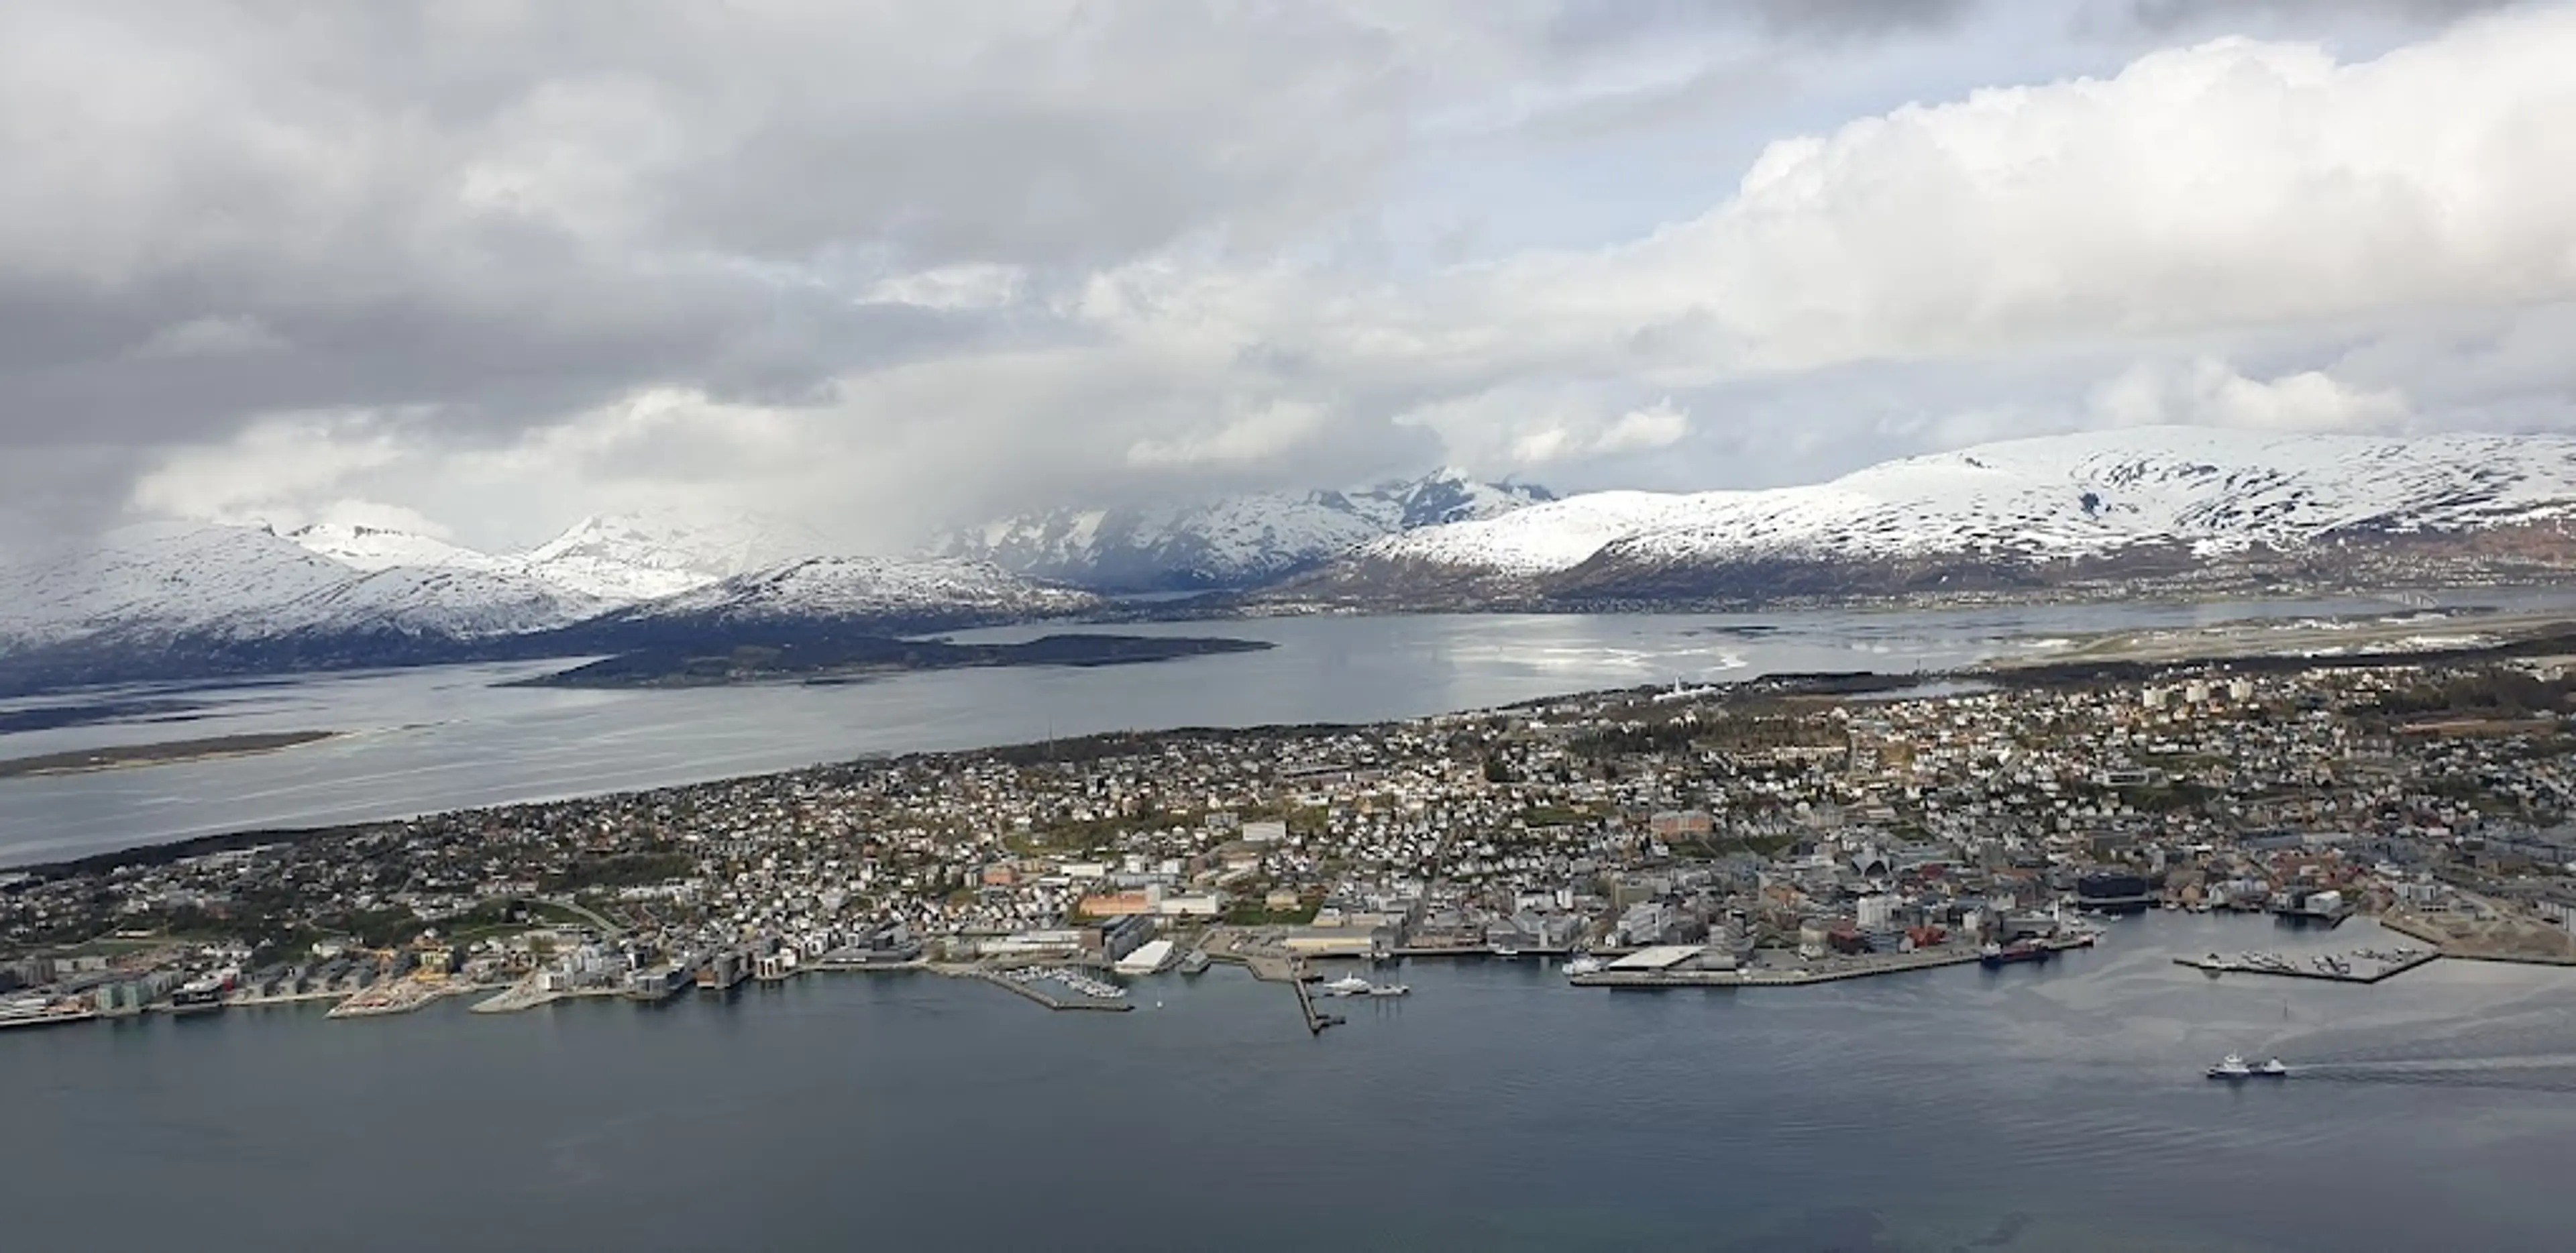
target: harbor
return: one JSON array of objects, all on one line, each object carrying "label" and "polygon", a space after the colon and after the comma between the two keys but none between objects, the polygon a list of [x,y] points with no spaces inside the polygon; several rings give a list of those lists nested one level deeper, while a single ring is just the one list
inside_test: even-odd
[{"label": "harbor", "polygon": [[[788,1196],[972,1198],[956,1168],[1006,1136],[1034,1141],[1129,1100],[1148,1102],[1151,1162],[1182,1181],[1156,1199],[1225,1231],[1232,1146],[1284,1129],[1309,1165],[1302,1192],[1386,1203],[1365,1218],[1394,1231],[1420,1195],[1387,1182],[1429,1170],[1423,1190],[1469,1189],[1479,1205],[1508,1206],[1540,1141],[1488,1135],[1495,1126],[1573,1127],[1565,1152],[1632,1162],[1657,1185],[1646,1205],[1723,1190],[1728,1207],[1692,1209],[1688,1222],[1709,1231],[1761,1202],[1761,1173],[1782,1158],[1842,1170],[1895,1137],[1962,1146],[1920,1167],[1926,1195],[1984,1197],[1992,1161],[2017,1160],[2033,1186],[2059,1192],[2138,1187],[2239,1197],[2261,1222],[2286,1170],[2402,1198],[2422,1180],[2424,1144],[2495,1145],[2481,1168],[2513,1172],[2533,1137],[2494,1142],[2495,1130],[2564,1106],[2527,1085],[2576,1081],[2514,1051],[2565,1052],[2512,1034],[2534,1009],[2565,1010],[2576,987],[2548,969],[2437,967],[2366,994],[2317,981],[2208,980],[2171,956],[2289,946],[2268,919],[2175,915],[2115,923],[2095,953],[1986,974],[1970,966],[1773,992],[1587,992],[1529,961],[1311,962],[1326,982],[1350,974],[1414,989],[1391,1003],[1313,993],[1315,1008],[1350,1020],[1307,1039],[1293,992],[1227,969],[1129,982],[1137,1013],[1056,1012],[961,977],[800,978],[732,1000],[692,995],[649,1009],[610,996],[575,1000],[529,1019],[468,1014],[477,994],[374,1023],[324,1021],[321,1009],[0,1033],[10,1073],[30,1075],[7,1142],[36,1171],[52,1170],[46,1144],[109,1137],[156,1147],[135,1168],[167,1183],[168,1162],[204,1162],[201,1128],[267,1108],[330,1127],[355,1093],[406,1131],[363,1153],[283,1129],[241,1141],[244,1178],[280,1162],[373,1203],[352,1224],[399,1205],[452,1206],[453,1196],[415,1197],[376,1172],[463,1171],[462,1185],[520,1205],[510,1181],[555,1168],[566,1108],[610,1131],[577,1146],[602,1162],[619,1202],[545,1230],[562,1248],[587,1248],[606,1229],[637,1250],[676,1247],[656,1223],[711,1247]],[[1008,1227],[972,1208],[898,1230],[907,1248],[1063,1241],[1060,1223]],[[664,1170],[678,1140],[743,1204],[712,1220],[629,1178]],[[1708,1159],[1669,1160],[1672,1117],[1801,1128],[1751,1144],[1727,1136]],[[1089,1175],[1043,1194],[1050,1206],[1112,1232],[1135,1202]],[[1491,1120],[1467,1128],[1406,1115],[1425,1088],[1445,1088],[1492,1106]],[[326,1232],[254,1205],[237,1218],[282,1248],[331,1246]],[[2256,1065],[2277,1054],[2298,1074],[2228,1086],[2202,1074],[2230,1050]],[[780,1177],[781,1146],[744,1109],[775,1110],[811,1162]],[[2030,1152],[2069,1128],[2068,1094],[2081,1094],[2089,1155]],[[2470,1233],[2549,1249],[2537,1200],[2529,1230],[2480,1218]],[[2278,1148],[2284,1119],[2321,1128],[2287,1164]],[[2037,1224],[2017,1242],[2032,1249],[2096,1248],[2079,1228],[2043,1244]],[[855,1184],[840,1169],[855,1142],[884,1157]],[[845,1247],[889,1240],[874,1219],[832,1232]],[[2334,948],[2409,943],[2347,928]],[[1949,1249],[1979,1236],[1921,1231],[1920,1249]],[[565,1207],[550,1192],[525,1203],[535,1223]],[[2355,1164],[2354,1145],[2384,1145],[2387,1165]],[[2353,1240],[2344,1249],[2469,1247]],[[773,1244],[797,1248],[799,1232],[766,1227]],[[2105,1181],[2105,1155],[2139,1160]],[[1830,1248],[1830,1233],[1782,1248]],[[1473,1213],[1440,1216],[1473,1233]],[[140,1090],[139,1066],[167,1079]],[[2036,1204],[2007,1193],[1997,1211]],[[2188,1015],[2180,1037],[2156,1028]]]}]

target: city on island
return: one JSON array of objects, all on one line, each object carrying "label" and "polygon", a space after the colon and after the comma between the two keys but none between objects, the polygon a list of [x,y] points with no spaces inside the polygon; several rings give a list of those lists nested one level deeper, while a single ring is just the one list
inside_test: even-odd
[{"label": "city on island", "polygon": [[1578,986],[1792,985],[1956,963],[2037,961],[2104,936],[2101,917],[2146,909],[2260,911],[2319,926],[2366,914],[2418,944],[2296,961],[2260,952],[2187,959],[2205,970],[2373,982],[2442,956],[2576,965],[2576,657],[2251,659],[1948,678],[1781,677],[1721,687],[1627,690],[1372,726],[1166,731],[887,759],[575,801],[516,805],[320,831],[223,837],[0,875],[0,1026],[25,1027],[312,1000],[339,1017],[403,1012],[455,994],[500,1013],[588,995],[646,1000],[827,971],[919,970],[987,980],[1056,1009],[1126,1009],[1126,979],[1229,962],[1294,986],[1311,1030],[1335,1023],[1316,997],[1405,992],[1354,973],[1324,983],[1320,966],[1455,956],[1554,958]]}]

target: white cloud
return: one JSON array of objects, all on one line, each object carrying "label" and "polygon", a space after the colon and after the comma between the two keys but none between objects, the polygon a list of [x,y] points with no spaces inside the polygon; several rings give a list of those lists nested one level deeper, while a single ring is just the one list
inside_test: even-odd
[{"label": "white cloud", "polygon": [[1008,308],[1021,300],[1027,284],[1026,270],[1014,265],[968,264],[942,267],[881,279],[868,287],[863,300],[902,304],[943,311]]},{"label": "white cloud", "polygon": [[2223,362],[2206,357],[2178,366],[2139,365],[2095,388],[2088,409],[2100,425],[2125,426],[2179,423],[2296,432],[2380,432],[2402,427],[2411,414],[2406,398],[2398,391],[2356,389],[2319,370],[2301,371],[2266,380],[2249,379]]},{"label": "white cloud", "polygon": [[286,528],[312,520],[306,501],[334,494],[355,475],[402,461],[405,450],[383,415],[368,413],[280,414],[260,421],[230,441],[174,449],[138,479],[128,505],[149,514],[234,523],[269,522]]},{"label": "white cloud", "polygon": [[1647,407],[1623,414],[1590,443],[1590,451],[1597,454],[1620,453],[1668,447],[1681,441],[1690,433],[1690,419],[1688,413],[1677,407],[1667,398]]},{"label": "white cloud", "polygon": [[1133,466],[1163,468],[1248,463],[1285,453],[1321,426],[1327,416],[1314,405],[1283,402],[1267,405],[1208,430],[1192,430],[1171,438],[1142,438],[1130,444],[1126,459]]}]

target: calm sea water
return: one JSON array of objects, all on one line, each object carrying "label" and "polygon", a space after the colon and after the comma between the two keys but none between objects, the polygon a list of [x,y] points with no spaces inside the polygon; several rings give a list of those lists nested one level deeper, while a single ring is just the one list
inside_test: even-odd
[{"label": "calm sea water", "polygon": [[[2115,925],[2104,947],[2042,967],[1952,969],[1803,989],[1629,993],[1567,988],[1556,973],[1518,962],[1408,963],[1409,1001],[1353,1005],[1350,1025],[1309,1039],[1286,991],[1227,970],[1138,981],[1129,1015],[1051,1014],[995,988],[923,975],[833,976],[653,1009],[598,1002],[491,1019],[450,1003],[407,1018],[336,1022],[293,1008],[0,1035],[0,1224],[10,1248],[721,1249],[1682,1249],[1739,1251],[2436,1250],[2569,1248],[2565,1164],[2576,1151],[2576,973],[2444,962],[2372,989],[2203,975],[2169,964],[2176,952],[2396,944],[2364,922],[2324,937],[2250,920],[2152,916]],[[2288,1082],[2224,1086],[2198,1072],[2227,1050],[2281,1055],[2305,1068]]]},{"label": "calm sea water", "polygon": [[[859,684],[636,692],[506,689],[494,683],[555,668],[549,665],[446,667],[204,688],[158,687],[50,698],[51,703],[130,697],[178,700],[191,708],[172,714],[0,736],[0,758],[257,731],[337,730],[346,737],[268,755],[69,776],[0,779],[0,866],[224,831],[369,821],[456,808],[691,782],[890,752],[986,746],[1108,730],[1394,719],[1616,686],[1733,680],[1780,672],[1936,670],[2035,646],[2033,641],[2110,629],[2393,610],[2389,601],[2343,600],[1897,612],[1822,611],[1759,615],[1445,616],[1297,618],[1119,628],[1169,634],[1219,634],[1274,642],[1273,650],[1123,668],[978,670],[902,676]],[[2453,598],[2475,604],[2576,603],[2568,593]],[[1025,638],[1057,627],[970,633],[975,638]],[[48,702],[18,699],[0,711]]]}]

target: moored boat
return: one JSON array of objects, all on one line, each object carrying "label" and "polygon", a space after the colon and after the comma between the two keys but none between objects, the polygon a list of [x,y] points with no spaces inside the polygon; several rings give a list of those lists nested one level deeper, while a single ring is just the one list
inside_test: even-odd
[{"label": "moored boat", "polygon": [[2011,964],[2029,962],[2044,962],[2052,956],[2052,950],[2043,945],[2024,940],[2008,945],[1988,944],[1981,952],[1980,963],[1989,969]]}]

